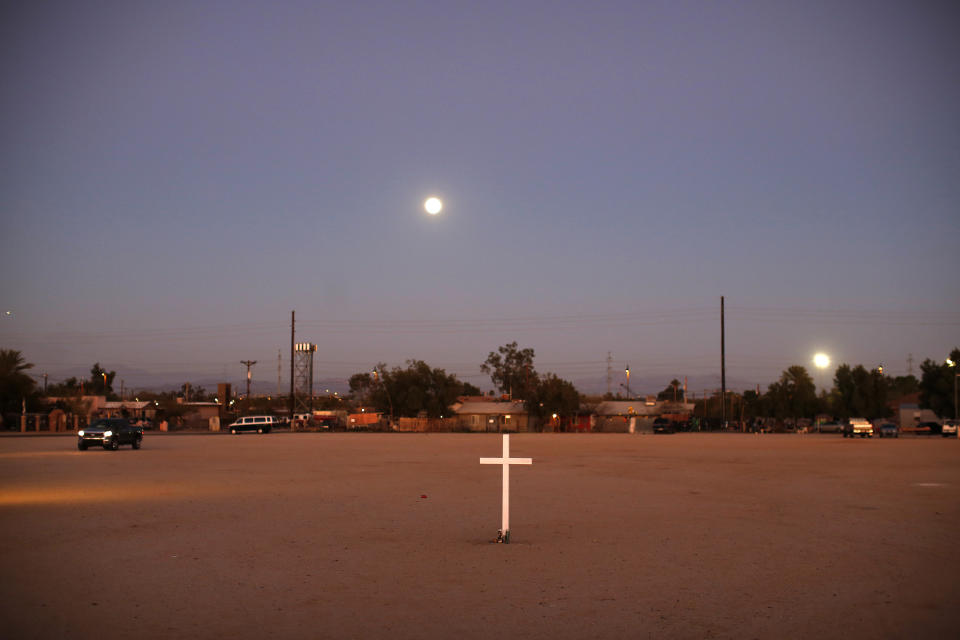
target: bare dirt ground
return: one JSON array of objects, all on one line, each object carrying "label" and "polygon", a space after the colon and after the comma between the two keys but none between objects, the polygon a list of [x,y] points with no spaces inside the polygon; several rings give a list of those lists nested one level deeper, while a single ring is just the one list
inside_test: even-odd
[{"label": "bare dirt ground", "polygon": [[143,450],[77,452],[72,437],[0,438],[0,632],[6,638],[551,638],[960,638],[960,441],[931,438],[847,441],[838,435],[618,434],[519,434],[512,436],[512,455],[534,458],[534,465],[512,468],[511,545],[490,544],[500,524],[500,468],[479,464],[479,457],[500,456],[500,436],[456,434],[146,435]]}]

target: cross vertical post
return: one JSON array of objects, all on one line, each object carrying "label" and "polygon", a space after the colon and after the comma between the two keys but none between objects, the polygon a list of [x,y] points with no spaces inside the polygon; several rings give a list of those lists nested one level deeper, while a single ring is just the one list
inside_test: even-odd
[{"label": "cross vertical post", "polygon": [[502,465],[502,524],[497,541],[508,544],[510,540],[509,515],[509,468],[511,464],[532,465],[532,458],[510,458],[509,449],[509,434],[502,434],[502,458],[480,458],[480,464],[497,464]]}]

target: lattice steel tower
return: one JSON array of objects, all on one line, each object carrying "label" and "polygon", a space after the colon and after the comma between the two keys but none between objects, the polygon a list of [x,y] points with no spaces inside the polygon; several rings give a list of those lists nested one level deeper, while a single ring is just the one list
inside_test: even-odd
[{"label": "lattice steel tower", "polygon": [[297,343],[294,348],[294,412],[312,412],[313,396],[313,357],[317,347],[314,343]]}]

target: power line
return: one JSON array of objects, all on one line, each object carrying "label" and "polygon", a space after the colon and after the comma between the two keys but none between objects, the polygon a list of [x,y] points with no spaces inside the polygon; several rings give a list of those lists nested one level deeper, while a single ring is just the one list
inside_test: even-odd
[{"label": "power line", "polygon": [[[640,327],[670,325],[681,323],[709,323],[715,312],[704,306],[653,311],[477,318],[362,320],[328,320],[300,323],[305,326],[332,332],[361,333],[465,333],[526,330],[555,331],[591,327]],[[729,309],[727,315],[741,323],[788,324],[855,324],[859,326],[960,326],[960,312],[938,311],[900,311],[859,309],[768,307],[741,306]],[[26,332],[9,332],[6,337],[23,341],[69,341],[75,343],[108,340],[112,342],[129,341],[141,342],[145,339],[184,342],[217,338],[279,333],[280,323],[257,322],[198,326],[145,328],[137,327],[80,331],[75,330]]]}]

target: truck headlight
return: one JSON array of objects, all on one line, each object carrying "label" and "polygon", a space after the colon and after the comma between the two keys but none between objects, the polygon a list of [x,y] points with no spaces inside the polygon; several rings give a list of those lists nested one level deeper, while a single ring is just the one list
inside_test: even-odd
[{"label": "truck headlight", "polygon": [[78,431],[78,437],[83,437],[84,435],[84,430],[82,430]]},{"label": "truck headlight", "polygon": [[114,433],[110,430],[108,430],[104,432],[104,437],[107,438],[112,436],[113,434]]}]

